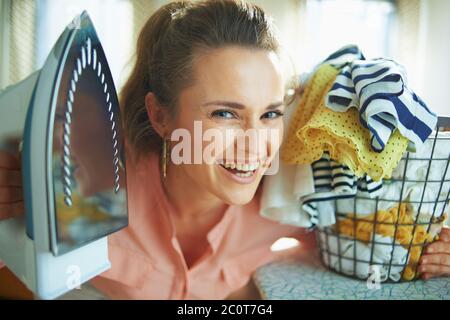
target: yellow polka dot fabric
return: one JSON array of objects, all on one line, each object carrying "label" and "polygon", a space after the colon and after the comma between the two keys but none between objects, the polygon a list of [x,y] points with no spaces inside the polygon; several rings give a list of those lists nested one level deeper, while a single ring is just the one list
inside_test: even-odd
[{"label": "yellow polka dot fabric", "polygon": [[281,148],[280,154],[283,161],[292,164],[309,164],[321,158],[324,152],[328,151],[332,159],[349,167],[357,177],[362,177],[365,173],[375,181],[379,181],[383,178],[390,178],[393,170],[398,164],[408,145],[408,140],[396,130],[391,136],[384,150],[380,153],[372,151],[369,130],[361,125],[359,121],[359,114],[357,108],[351,108],[346,112],[337,112],[325,107],[325,97],[332,85],[339,71],[330,65],[324,63],[317,70],[308,83],[290,122],[287,137]]},{"label": "yellow polka dot fabric", "polygon": [[[422,248],[425,243],[429,243],[435,241],[433,234],[427,232],[428,224],[422,224],[414,226],[414,217],[411,209],[406,203],[402,203],[399,211],[397,206],[392,207],[387,211],[379,210],[376,214],[372,214],[367,216],[354,218],[354,213],[349,214],[348,218],[341,220],[335,225],[335,229],[338,233],[366,243],[372,241],[373,233],[394,238],[398,244],[409,250],[409,260],[402,277],[405,280],[412,280],[418,277],[419,273],[415,271],[421,255]],[[448,218],[445,213],[439,220],[433,223],[433,226],[439,225],[439,230]],[[374,221],[378,221],[377,222],[374,229]],[[394,230],[397,224],[397,231]]]}]

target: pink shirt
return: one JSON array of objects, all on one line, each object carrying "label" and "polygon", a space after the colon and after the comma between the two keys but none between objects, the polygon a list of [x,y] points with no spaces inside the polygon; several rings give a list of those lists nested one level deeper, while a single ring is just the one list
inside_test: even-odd
[{"label": "pink shirt", "polygon": [[159,156],[152,155],[135,166],[131,161],[127,161],[127,182],[129,217],[129,226],[109,237],[109,257],[113,267],[90,282],[107,296],[117,299],[222,299],[246,284],[256,268],[271,261],[276,256],[269,248],[280,237],[308,238],[307,243],[314,245],[313,233],[307,235],[305,230],[294,226],[282,225],[259,216],[259,191],[249,204],[242,206],[229,206],[221,221],[206,234],[210,249],[188,270],[171,222],[171,213],[174,209],[169,202],[160,179]]}]

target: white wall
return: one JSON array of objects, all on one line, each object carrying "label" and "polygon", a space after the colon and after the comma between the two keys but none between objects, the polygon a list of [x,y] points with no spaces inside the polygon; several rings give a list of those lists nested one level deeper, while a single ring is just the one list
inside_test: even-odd
[{"label": "white wall", "polygon": [[[450,115],[450,0],[420,0],[420,18],[417,22],[419,31],[417,44],[409,46],[416,52],[411,52],[412,59],[404,61],[409,75],[411,88],[425,101],[430,108],[440,115]],[[304,63],[307,59],[307,51],[312,49],[308,40],[302,32],[292,32],[292,30],[306,30],[305,17],[301,16],[299,6],[304,6],[306,1],[298,0],[285,0],[281,1],[265,0],[249,0],[259,5],[272,15],[280,32],[281,39],[285,41],[285,45],[295,61],[297,71],[302,71],[308,65]],[[397,41],[403,34],[389,34],[393,41]],[[324,56],[316,57],[318,62]],[[394,55],[394,59],[401,58]]]},{"label": "white wall", "polygon": [[441,115],[446,115],[450,116],[450,1],[446,0],[422,0],[421,31],[418,50],[423,54],[419,61],[420,65],[421,83],[421,96],[430,107]]}]

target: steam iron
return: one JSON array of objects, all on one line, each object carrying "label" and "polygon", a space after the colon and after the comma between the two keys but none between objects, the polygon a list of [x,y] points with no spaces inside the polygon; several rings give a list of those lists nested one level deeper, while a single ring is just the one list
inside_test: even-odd
[{"label": "steam iron", "polygon": [[83,12],[68,25],[54,46],[42,68],[24,80],[0,92],[0,150],[21,154],[22,172],[25,208],[25,216],[12,218],[0,222],[0,259],[39,299],[53,299],[73,289],[110,268],[108,253],[107,236],[127,226],[128,222],[125,165],[122,129],[117,95],[107,60],[93,25],[87,13]]}]

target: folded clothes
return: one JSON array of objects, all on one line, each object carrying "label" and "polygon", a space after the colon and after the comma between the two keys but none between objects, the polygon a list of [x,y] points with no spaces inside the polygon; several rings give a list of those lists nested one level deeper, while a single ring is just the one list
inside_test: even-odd
[{"label": "folded clothes", "polygon": [[[356,194],[357,190],[361,194],[376,198],[380,193],[382,188],[382,183],[373,181],[371,178],[365,175],[363,179],[358,179],[347,166],[338,163],[330,158],[329,154],[325,152],[322,157],[322,158],[316,161],[311,165],[315,182],[315,188],[316,192],[333,190],[336,193],[343,193]],[[320,197],[323,199],[326,197]]]},{"label": "folded clothes", "polygon": [[313,173],[315,192],[304,196],[300,200],[303,210],[307,212],[311,218],[312,226],[318,225],[323,226],[334,224],[335,222],[334,208],[329,208],[333,199],[344,199],[353,198],[358,193],[363,194],[371,198],[378,196],[381,192],[382,186],[382,182],[375,182],[366,175],[362,178],[357,178],[349,168],[330,159],[329,153],[325,152],[321,159],[314,162],[311,166]]},{"label": "folded clothes", "polygon": [[[419,222],[429,220],[431,216],[438,217],[444,213],[446,205],[449,205],[450,175],[450,168],[448,167],[450,147],[450,132],[433,132],[432,136],[424,144],[421,149],[414,153],[410,152],[399,164],[392,174],[392,179],[383,181],[383,187],[380,191],[378,200],[368,198],[363,194],[358,192],[355,199],[350,201],[337,200],[336,209],[338,213],[349,213],[356,212],[360,215],[374,214],[378,210],[387,210],[397,204],[400,199],[408,204],[412,213],[417,217]],[[437,138],[434,143],[434,136]]]},{"label": "folded clothes", "polygon": [[[396,130],[390,135],[382,151],[378,152],[372,151],[373,134],[361,125],[359,113],[355,107],[344,112],[335,112],[326,106],[325,101],[332,86],[338,77],[342,76],[338,69],[350,66],[352,62],[365,59],[358,47],[352,45],[343,48],[331,55],[310,74],[301,77],[306,84],[299,101],[291,109],[284,125],[288,128],[280,153],[282,161],[279,174],[265,177],[261,210],[261,215],[278,221],[303,227],[326,226],[335,223],[335,212],[344,213],[373,214],[377,209],[387,210],[397,204],[400,196],[405,160],[400,160],[410,142]],[[445,183],[441,188],[439,182],[428,182],[422,204],[420,205],[423,186],[418,180],[425,180],[427,161],[417,160],[430,158],[431,143],[429,138],[414,154],[410,152],[402,200],[408,201],[412,212],[421,212],[424,216],[420,221],[429,221],[431,214],[438,216],[442,214],[450,186]],[[444,150],[450,150],[449,146],[442,143],[436,147],[428,180],[441,181],[447,162],[435,158],[448,159]],[[371,69],[364,60],[365,66],[356,67],[353,71]],[[435,206],[436,194],[440,196]],[[386,179],[383,187],[382,178]],[[375,79],[376,76],[365,79]],[[356,195],[356,200],[350,199]],[[375,198],[378,196],[378,206]]]},{"label": "folded clothes", "polygon": [[379,274],[379,280],[383,282],[389,279],[398,282],[401,278],[401,274],[407,262],[408,251],[397,243],[393,244],[393,239],[376,234],[374,238],[374,242],[366,244],[358,240],[349,239],[333,234],[327,234],[323,231],[319,231],[319,239],[322,250],[322,257],[325,264],[332,269],[345,274],[355,276],[362,279],[367,279],[370,275],[374,273],[371,267],[378,266]]},{"label": "folded clothes", "polygon": [[[332,199],[354,197],[358,190],[370,197],[378,196],[382,187],[381,182],[375,182],[366,176],[359,180],[348,167],[341,165],[330,159],[329,153],[325,152],[322,158],[312,164],[287,164],[281,160],[277,174],[265,176],[262,185],[262,194],[260,202],[260,216],[286,224],[308,228],[312,228],[318,225],[329,225],[335,223],[334,209],[328,210],[329,202],[325,200]],[[284,120],[286,127],[290,122],[295,111],[293,106],[285,112]]]},{"label": "folded clothes", "polygon": [[287,224],[309,228],[317,226],[326,226],[335,223],[334,209],[329,211],[330,199],[336,199],[353,198],[358,191],[370,197],[376,197],[382,189],[382,184],[371,180],[367,176],[361,179],[356,178],[348,167],[340,165],[329,158],[328,154],[324,153],[323,157],[311,165],[293,165],[281,163],[277,174],[264,177],[261,201],[261,216]]},{"label": "folded clothes", "polygon": [[362,177],[366,174],[375,181],[379,181],[383,178],[389,178],[393,170],[397,165],[406,149],[409,141],[396,130],[391,136],[382,152],[376,152],[371,149],[371,139],[369,131],[360,125],[358,112],[354,107],[345,112],[337,112],[325,107],[325,95],[333,84],[339,70],[327,64],[322,64],[308,82],[302,97],[289,125],[288,134],[281,148],[281,159],[291,164],[309,164],[321,158],[324,152],[328,152],[333,160],[350,168],[357,177]]},{"label": "folded clothes", "polygon": [[[333,85],[326,96],[326,106],[334,111],[345,112],[352,108],[356,108],[359,113],[361,124],[370,131],[372,149],[379,152],[384,149],[389,138],[397,128],[404,137],[411,141],[415,148],[420,148],[437,124],[437,115],[427,107],[425,103],[413,92],[408,88],[406,72],[403,66],[391,59],[381,58],[367,60],[360,54],[352,54],[348,60],[355,59],[342,67]],[[338,50],[335,55],[343,55],[342,50]]]},{"label": "folded clothes", "polygon": [[[318,225],[325,226],[335,223],[334,206],[332,209],[330,199],[353,198],[357,192],[372,197],[378,196],[382,187],[382,182],[375,182],[367,176],[358,179],[349,168],[331,160],[328,153],[324,153],[322,158],[310,165],[298,164],[288,164],[282,161],[279,166],[278,174],[265,176],[263,181],[260,214],[264,217],[283,223],[308,228],[313,228]],[[291,115],[288,111],[284,120],[288,122]]]},{"label": "folded clothes", "polygon": [[447,219],[447,215],[444,215],[439,218],[430,219],[422,224],[415,224],[415,219],[407,204],[402,203],[399,211],[397,206],[393,207],[386,211],[380,210],[374,214],[362,217],[354,214],[349,214],[347,218],[339,220],[337,224],[333,227],[338,233],[362,241],[366,243],[372,241],[373,234],[380,235],[392,238],[406,249],[409,249],[409,261],[402,278],[409,281],[415,277],[415,269],[419,261],[421,255],[423,244],[433,242],[438,236],[444,224]]}]

